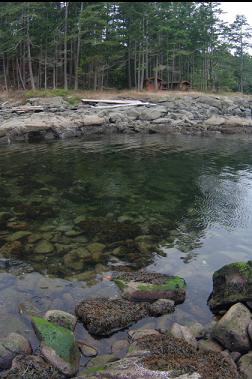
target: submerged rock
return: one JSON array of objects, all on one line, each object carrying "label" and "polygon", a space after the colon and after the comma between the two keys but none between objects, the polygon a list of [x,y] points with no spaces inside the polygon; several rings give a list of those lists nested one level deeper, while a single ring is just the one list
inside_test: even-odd
[{"label": "submerged rock", "polygon": [[186,285],[185,280],[177,276],[170,276],[156,273],[152,273],[141,271],[131,273],[133,272],[123,272],[114,274],[113,279],[117,286],[121,289],[123,297],[129,300],[136,301],[152,301],[160,299],[168,299],[173,300],[176,304],[181,303],[185,300],[186,290]]},{"label": "submerged rock", "polygon": [[30,354],[32,353],[32,349],[30,344],[28,340],[21,335],[20,335],[16,333],[10,333],[7,337],[3,338],[0,339],[0,369],[7,369],[11,367],[12,361],[17,354]]},{"label": "submerged rock", "polygon": [[73,334],[70,330],[54,324],[42,318],[38,317],[33,317],[32,322],[35,332],[37,336],[41,342],[40,350],[43,357],[60,371],[60,372],[69,377],[73,376],[78,372],[79,366],[80,353]]},{"label": "submerged rock", "polygon": [[6,224],[8,220],[11,216],[12,215],[8,212],[0,212],[0,227],[4,227]]},{"label": "submerged rock", "polygon": [[223,346],[231,351],[240,352],[245,352],[249,351],[251,347],[251,343],[249,339],[248,330],[248,326],[251,320],[251,314],[247,307],[240,303],[237,303],[231,307],[221,319],[217,322],[212,331],[212,337],[222,344]]},{"label": "submerged rock", "polygon": [[213,276],[213,290],[208,300],[208,304],[212,312],[216,313],[221,310],[225,309],[238,302],[243,302],[250,301],[252,297],[252,259],[246,263],[242,262],[233,263],[228,265],[223,266],[220,270],[216,271]]},{"label": "submerged rock", "polygon": [[8,237],[8,241],[12,242],[14,241],[23,240],[27,238],[28,236],[32,234],[31,232],[23,230],[19,230],[21,231],[18,231],[12,234]]},{"label": "submerged rock", "polygon": [[53,244],[46,240],[43,240],[39,241],[34,250],[36,254],[49,254],[53,252],[54,251],[54,247]]},{"label": "submerged rock", "polygon": [[22,249],[22,243],[19,241],[14,241],[12,242],[8,242],[3,245],[0,249],[0,256],[9,257],[9,256],[21,253]]}]

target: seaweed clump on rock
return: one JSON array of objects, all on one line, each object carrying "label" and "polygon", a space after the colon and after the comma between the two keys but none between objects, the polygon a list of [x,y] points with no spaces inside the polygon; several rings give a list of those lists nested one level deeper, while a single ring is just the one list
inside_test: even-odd
[{"label": "seaweed clump on rock", "polygon": [[155,370],[170,371],[174,378],[175,377],[184,374],[190,374],[197,372],[202,379],[237,379],[237,373],[231,365],[229,361],[225,359],[223,355],[210,351],[205,352],[198,351],[184,340],[168,335],[162,335],[155,336],[147,336],[137,341],[137,346],[143,350],[147,350],[150,351],[150,355],[143,360],[144,366],[150,369]]},{"label": "seaweed clump on rock", "polygon": [[65,379],[66,377],[62,374],[54,367],[48,364],[42,357],[33,355],[19,355],[13,360],[11,369],[7,372],[1,374],[1,379],[22,379],[20,378],[29,379]]},{"label": "seaweed clump on rock", "polygon": [[83,301],[76,306],[75,312],[78,318],[80,318],[90,334],[102,336],[106,336],[126,327],[132,323],[148,315],[148,308],[147,304],[143,303],[136,304],[123,299],[116,299],[112,300],[105,298],[99,298]]}]

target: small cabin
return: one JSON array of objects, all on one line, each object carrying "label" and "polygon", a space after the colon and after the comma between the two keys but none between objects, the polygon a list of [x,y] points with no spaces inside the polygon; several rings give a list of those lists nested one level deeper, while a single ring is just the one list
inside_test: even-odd
[{"label": "small cabin", "polygon": [[[156,90],[155,85],[155,77],[150,77],[152,78],[147,78],[145,79],[143,85],[144,83],[144,88],[148,91],[154,91]],[[162,90],[163,88],[162,89],[163,84],[163,80],[159,78],[157,78],[157,90]]]},{"label": "small cabin", "polygon": [[[177,90],[186,91],[190,89],[191,88],[191,84],[190,82],[185,80],[183,81],[179,81],[167,82],[159,78],[157,78],[157,90]],[[146,78],[144,81],[144,87],[146,90],[151,92],[156,90],[155,85],[155,77],[150,77],[152,78]]]},{"label": "small cabin", "polygon": [[165,83],[165,87],[167,87],[162,89],[165,89],[178,90],[185,91],[190,89],[191,88],[191,84],[190,82],[185,80],[186,81],[176,81]]}]

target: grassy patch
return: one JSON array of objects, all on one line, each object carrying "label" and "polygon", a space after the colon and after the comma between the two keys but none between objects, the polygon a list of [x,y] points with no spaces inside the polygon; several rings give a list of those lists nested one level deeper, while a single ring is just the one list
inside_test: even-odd
[{"label": "grassy patch", "polygon": [[113,280],[116,285],[117,285],[120,290],[123,290],[126,286],[126,285],[123,281],[118,279],[115,279]]},{"label": "grassy patch", "polygon": [[173,278],[169,278],[164,284],[157,285],[151,284],[141,284],[138,286],[138,290],[143,291],[172,291],[180,289],[185,289],[186,287],[186,285],[185,280],[179,277],[171,277]]},{"label": "grassy patch", "polygon": [[95,374],[93,373],[104,371],[104,367],[89,367],[91,368],[87,368],[85,371],[85,374]]},{"label": "grassy patch", "polygon": [[25,95],[26,99],[32,98],[35,97],[42,97],[46,98],[47,97],[54,97],[58,96],[61,97],[67,102],[71,105],[75,106],[75,105],[79,104],[80,101],[82,97],[81,95],[73,91],[62,89],[64,88],[59,88],[57,89],[46,89],[30,90],[25,92]]}]

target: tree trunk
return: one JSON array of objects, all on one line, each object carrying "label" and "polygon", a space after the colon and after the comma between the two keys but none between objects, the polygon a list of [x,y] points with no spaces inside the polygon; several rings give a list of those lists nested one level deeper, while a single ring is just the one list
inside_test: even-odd
[{"label": "tree trunk", "polygon": [[5,86],[5,90],[8,91],[8,84],[7,80],[6,67],[4,53],[3,55],[3,66],[4,78]]},{"label": "tree trunk", "polygon": [[29,32],[29,14],[27,14],[27,48],[28,64],[30,80],[32,89],[34,90],[36,88],[35,85],[34,79],[32,66],[31,49],[31,44]]},{"label": "tree trunk", "polygon": [[79,68],[80,52],[81,34],[81,27],[80,20],[83,9],[83,2],[81,2],[79,17],[78,24],[78,30],[77,43],[77,47],[75,65],[75,80],[74,89],[77,90],[78,90],[79,82]]},{"label": "tree trunk", "polygon": [[68,88],[67,71],[67,35],[68,17],[68,7],[69,3],[67,2],[65,2],[65,15],[64,32],[64,89],[67,90]]}]

